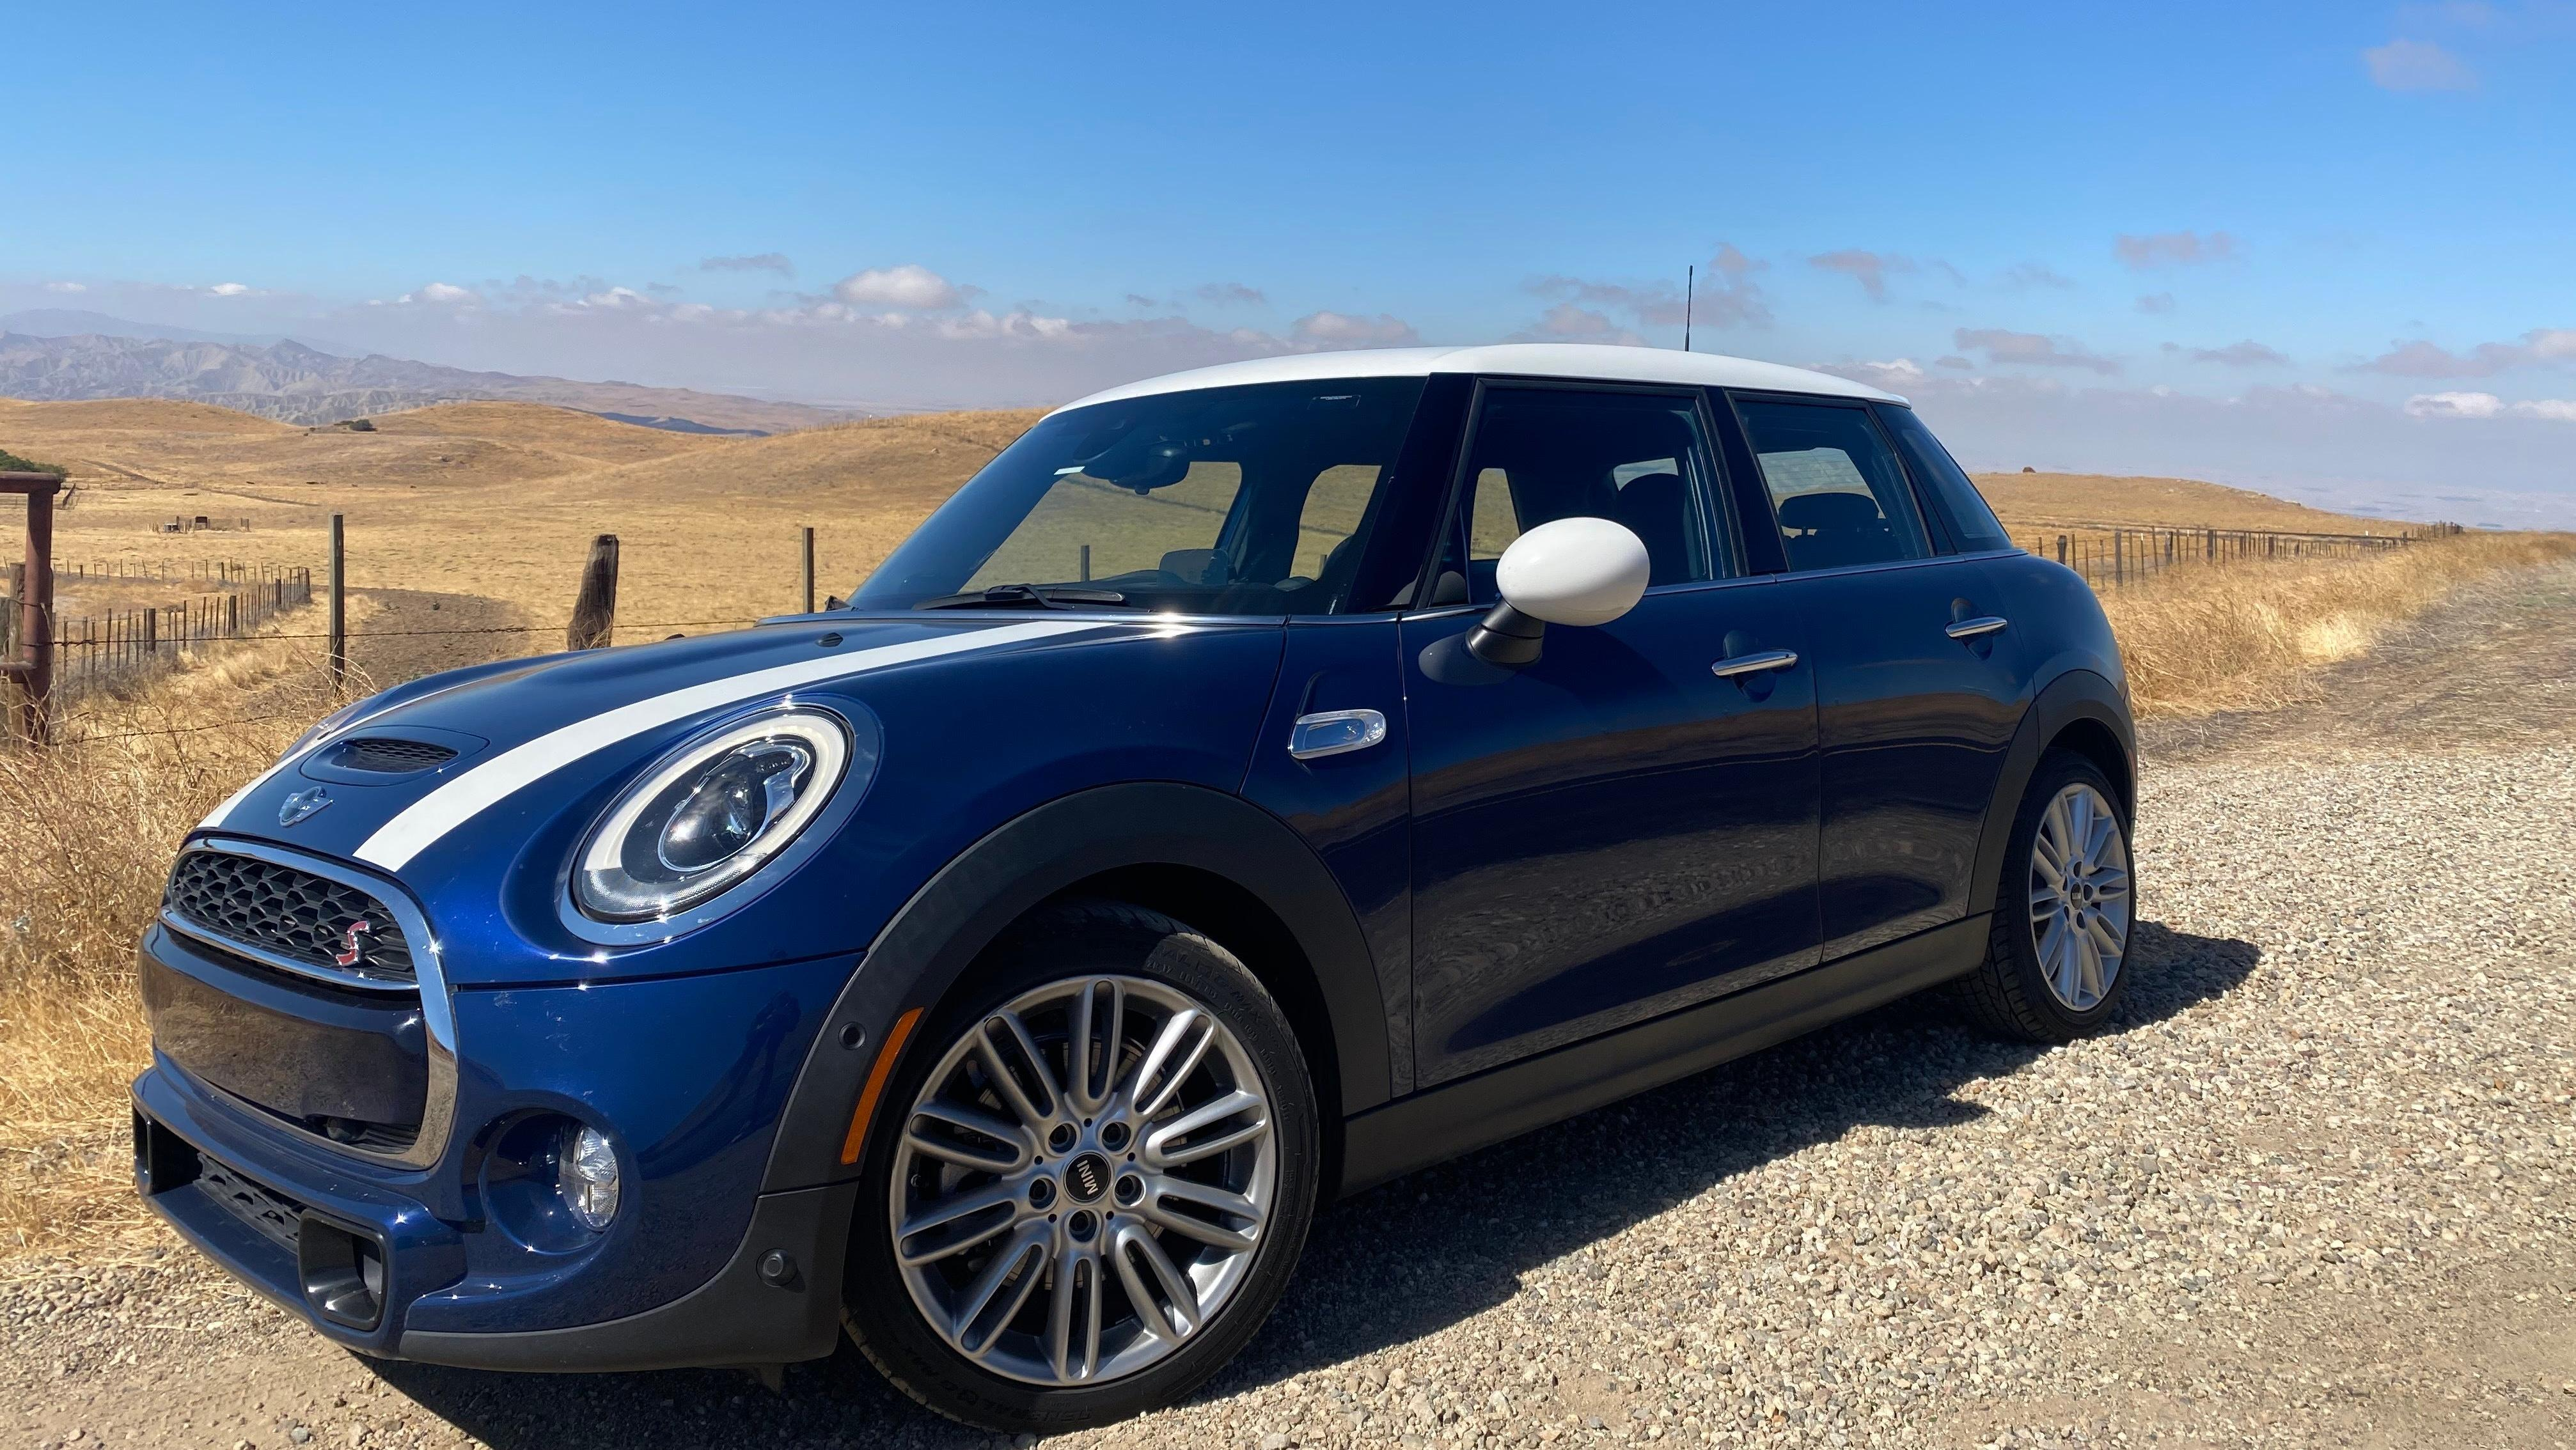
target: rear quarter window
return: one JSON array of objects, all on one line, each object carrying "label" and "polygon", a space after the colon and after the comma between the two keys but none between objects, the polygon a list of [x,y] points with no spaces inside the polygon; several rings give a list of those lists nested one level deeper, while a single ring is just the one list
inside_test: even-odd
[{"label": "rear quarter window", "polygon": [[1969,552],[2013,547],[2008,534],[1966,474],[1910,407],[1882,406],[1877,410],[1925,501],[1939,511],[1960,551]]}]

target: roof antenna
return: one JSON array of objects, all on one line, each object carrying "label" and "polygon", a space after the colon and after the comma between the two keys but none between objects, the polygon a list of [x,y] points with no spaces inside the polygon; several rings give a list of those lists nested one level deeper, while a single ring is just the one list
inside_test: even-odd
[{"label": "roof antenna", "polygon": [[1691,324],[1692,306],[1695,294],[1695,263],[1686,268],[1685,341],[1685,352],[1691,351]]}]

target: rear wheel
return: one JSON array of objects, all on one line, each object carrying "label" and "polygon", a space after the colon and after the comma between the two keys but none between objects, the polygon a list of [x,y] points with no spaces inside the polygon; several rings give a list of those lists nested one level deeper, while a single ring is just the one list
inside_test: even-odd
[{"label": "rear wheel", "polygon": [[2033,1042],[2066,1042],[2110,1017],[2127,986],[2126,964],[2134,921],[2129,827],[2112,784],[2088,758],[2054,749],[2041,758],[2017,815],[1994,910],[1987,959],[1963,984],[1964,1001],[1983,1024],[2003,1035]]},{"label": "rear wheel", "polygon": [[1274,1307],[1302,1245],[1315,1198],[1319,1152],[1312,1091],[1292,1029],[1257,979],[1223,947],[1165,916],[1116,903],[1078,903],[1021,924],[993,949],[963,1000],[942,1009],[896,1077],[870,1139],[847,1294],[849,1333],[890,1380],[937,1411],[986,1427],[1051,1432],[1119,1420],[1182,1396],[1232,1357]]}]

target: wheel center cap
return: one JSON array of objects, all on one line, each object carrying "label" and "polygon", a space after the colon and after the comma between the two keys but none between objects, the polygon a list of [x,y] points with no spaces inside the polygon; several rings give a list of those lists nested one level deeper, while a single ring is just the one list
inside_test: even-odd
[{"label": "wheel center cap", "polygon": [[1072,1160],[1064,1172],[1063,1179],[1068,1196],[1079,1202],[1087,1204],[1098,1201],[1108,1190],[1111,1178],[1111,1169],[1107,1159],[1096,1153],[1086,1153]]}]

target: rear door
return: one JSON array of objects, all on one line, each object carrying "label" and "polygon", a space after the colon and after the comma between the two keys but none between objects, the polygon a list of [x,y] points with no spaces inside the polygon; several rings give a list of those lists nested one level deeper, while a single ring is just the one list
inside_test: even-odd
[{"label": "rear door", "polygon": [[1950,552],[1943,519],[1927,518],[1889,439],[1866,404],[1836,399],[1737,394],[1730,399],[1762,488],[1745,501],[1746,512],[1767,508],[1787,569],[1777,580],[1815,671],[1822,766],[1820,897],[1824,958],[1830,960],[1960,918],[1966,909],[1981,830],[2023,702],[2023,666],[1994,582],[1979,562]]},{"label": "rear door", "polygon": [[[1720,678],[1714,665],[1769,649],[1802,649],[1783,590],[1746,572],[1709,439],[1712,418],[1694,391],[1485,383],[1427,608],[1401,624],[1412,767],[1416,1082],[1426,1086],[1599,1033],[1812,964],[1817,958],[1815,858],[1819,806],[1812,676],[1801,663]],[[1579,514],[1618,519],[1645,540],[1653,567],[1649,590],[1632,613],[1602,628],[1549,627],[1539,663],[1512,672],[1483,665],[1462,650],[1464,633],[1494,601],[1493,567],[1504,546],[1529,526]]]}]

